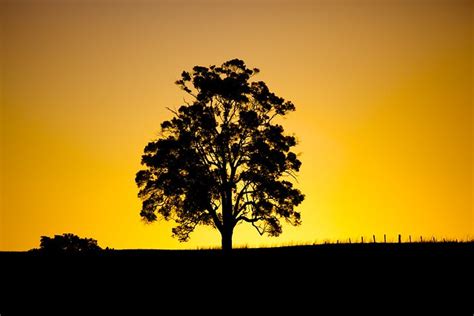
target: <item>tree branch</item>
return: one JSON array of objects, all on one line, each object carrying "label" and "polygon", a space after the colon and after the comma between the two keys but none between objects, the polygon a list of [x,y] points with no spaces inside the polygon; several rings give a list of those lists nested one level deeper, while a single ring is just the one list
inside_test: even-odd
[{"label": "tree branch", "polygon": [[239,214],[240,210],[239,205],[240,201],[244,195],[249,184],[251,184],[251,181],[248,181],[244,186],[240,192],[239,192],[237,197],[236,200],[234,208],[234,216],[236,216]]},{"label": "tree branch", "polygon": [[218,230],[222,233],[223,225],[219,219],[217,215],[216,211],[218,208],[217,206],[214,210],[211,205],[208,210],[208,211],[212,218]]},{"label": "tree branch", "polygon": [[166,107],[167,110],[171,112],[177,116],[179,116],[178,112],[177,111],[172,109],[168,107]]},{"label": "tree branch", "polygon": [[257,231],[261,236],[265,233],[265,227],[261,228],[254,223],[256,222],[253,222],[252,225]]},{"label": "tree branch", "polygon": [[265,219],[262,217],[257,217],[251,218],[251,219],[245,216],[242,216],[242,215],[237,218],[237,222],[241,220],[251,223],[255,223],[256,222]]}]

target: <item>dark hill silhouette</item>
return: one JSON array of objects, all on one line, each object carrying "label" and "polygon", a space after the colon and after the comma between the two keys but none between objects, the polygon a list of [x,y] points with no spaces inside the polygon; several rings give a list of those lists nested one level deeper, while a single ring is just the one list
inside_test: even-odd
[{"label": "dark hill silhouette", "polygon": [[[5,302],[14,302],[15,297],[41,302],[48,301],[53,292],[56,300],[85,297],[104,305],[104,292],[114,299],[107,306],[117,308],[130,301],[137,315],[141,309],[153,310],[162,304],[174,305],[182,312],[189,308],[191,312],[204,311],[217,302],[231,306],[234,311],[247,311],[246,298],[255,299],[255,311],[270,311],[281,307],[292,308],[292,314],[299,314],[311,308],[315,313],[323,306],[333,308],[348,308],[352,311],[378,310],[379,305],[390,311],[413,310],[414,306],[426,312],[436,308],[450,311],[449,315],[455,315],[456,309],[471,313],[473,307],[472,294],[474,255],[474,242],[458,243],[439,243],[336,244],[257,249],[237,249],[227,254],[217,250],[107,250],[94,253],[49,254],[37,252],[0,252],[2,286],[9,289],[6,293]],[[16,311],[21,310],[22,305],[15,305]],[[38,304],[37,308],[50,306]]]}]

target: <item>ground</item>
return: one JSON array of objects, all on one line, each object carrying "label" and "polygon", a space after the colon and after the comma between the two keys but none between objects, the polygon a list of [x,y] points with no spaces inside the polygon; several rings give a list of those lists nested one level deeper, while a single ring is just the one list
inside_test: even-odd
[{"label": "ground", "polygon": [[136,310],[174,308],[179,316],[186,310],[205,310],[219,308],[214,304],[224,304],[226,312],[241,310],[250,315],[259,310],[269,313],[272,309],[289,308],[298,315],[309,307],[315,312],[328,306],[333,311],[354,311],[371,309],[387,315],[395,310],[406,312],[415,308],[425,314],[429,311],[447,311],[443,314],[456,315],[459,310],[470,316],[474,310],[473,292],[474,242],[466,243],[361,244],[338,244],[261,249],[236,249],[230,254],[224,254],[218,250],[169,251],[165,250],[113,250],[87,255],[50,255],[32,252],[0,252],[0,260],[2,264],[2,288],[6,291],[0,306],[1,315],[18,314],[24,309],[30,310],[31,305],[14,303],[20,301],[34,302],[36,309],[52,312],[58,303],[66,303],[67,308],[73,307],[80,310],[89,304],[110,305],[116,307],[129,304]]}]

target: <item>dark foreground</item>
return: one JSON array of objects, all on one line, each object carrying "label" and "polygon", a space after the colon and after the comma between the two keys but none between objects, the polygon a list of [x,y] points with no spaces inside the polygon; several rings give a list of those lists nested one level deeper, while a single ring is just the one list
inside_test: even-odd
[{"label": "dark foreground", "polygon": [[[179,316],[186,310],[216,310],[221,305],[226,306],[222,313],[242,311],[251,316],[258,311],[277,311],[281,308],[291,308],[294,314],[299,314],[311,307],[311,315],[329,306],[335,315],[341,311],[359,311],[369,309],[383,315],[398,310],[404,315],[414,308],[426,315],[429,310],[445,311],[440,314],[455,315],[462,311],[467,315],[472,315],[474,308],[473,272],[474,266],[474,243],[363,244],[306,246],[263,249],[238,249],[229,254],[224,254],[217,250],[170,251],[162,250],[115,250],[86,255],[52,255],[28,252],[14,253],[0,252],[1,272],[1,287],[4,294],[0,302],[1,315],[17,314],[24,309],[29,310],[32,305],[39,311],[51,311],[61,303],[81,311],[95,304],[117,308],[124,306],[133,307],[137,316],[142,309],[158,311],[166,306],[176,310]],[[29,304],[17,304],[18,299]]]}]

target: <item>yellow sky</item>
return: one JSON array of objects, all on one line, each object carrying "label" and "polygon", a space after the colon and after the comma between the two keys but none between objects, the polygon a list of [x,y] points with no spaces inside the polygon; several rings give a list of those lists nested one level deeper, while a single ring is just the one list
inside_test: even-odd
[{"label": "yellow sky", "polygon": [[276,94],[293,101],[298,108],[284,123],[287,131],[298,136],[303,165],[298,184],[307,197],[301,206],[303,225],[296,228],[286,226],[280,238],[262,238],[251,227],[237,226],[233,243],[254,246],[298,242],[308,242],[387,235],[390,240],[398,235],[457,238],[473,237],[472,184],[473,1],[396,1],[244,1],[2,1],[0,5],[1,32],[0,39],[1,109],[0,120],[0,250],[24,250],[39,246],[39,236],[70,232],[98,239],[100,245],[118,248],[195,248],[221,244],[218,232],[199,228],[188,243],[182,244],[171,238],[170,223],[161,222],[147,225],[139,220],[140,203],[134,181],[144,146],[157,135],[160,122],[171,116],[165,108],[182,105],[184,94],[173,84],[182,71],[196,65],[219,64],[231,58],[243,58],[250,67],[261,68],[258,80],[264,80]]}]

